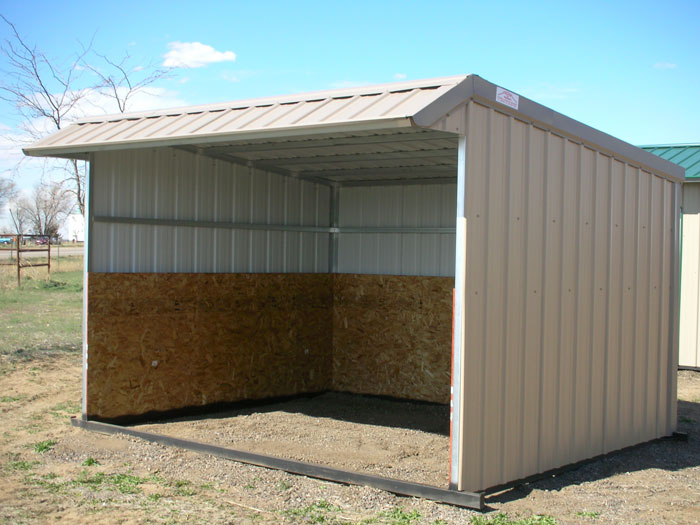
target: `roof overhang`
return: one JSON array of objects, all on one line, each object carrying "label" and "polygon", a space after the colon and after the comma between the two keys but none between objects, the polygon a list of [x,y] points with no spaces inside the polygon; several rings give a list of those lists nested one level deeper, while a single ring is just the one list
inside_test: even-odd
[{"label": "roof overhang", "polygon": [[438,131],[436,124],[457,108],[473,100],[596,148],[677,182],[685,181],[683,168],[650,153],[574,120],[526,98],[503,89],[475,75],[468,75],[321,92],[150,112],[104,116],[85,119],[51,135],[24,149],[25,155],[88,160],[90,153],[144,148],[173,147],[232,162],[258,166],[267,170],[332,184],[391,179],[435,179],[456,178],[457,132]]}]

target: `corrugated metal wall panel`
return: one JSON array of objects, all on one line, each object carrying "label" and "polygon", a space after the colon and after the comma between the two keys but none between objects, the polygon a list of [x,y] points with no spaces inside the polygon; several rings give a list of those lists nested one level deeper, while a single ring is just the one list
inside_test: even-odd
[{"label": "corrugated metal wall panel", "polygon": [[698,329],[700,322],[700,184],[685,184],[683,190],[683,204],[682,253],[680,339],[679,365],[687,367],[700,367],[700,340],[698,336]]},{"label": "corrugated metal wall panel", "polygon": [[[246,168],[171,149],[158,149],[95,154],[95,181],[92,189],[94,201],[93,216],[117,217],[312,226],[329,226],[329,191],[326,187],[257,170],[253,172]],[[112,223],[99,221],[95,224],[92,248],[94,257],[92,272],[326,272],[328,265],[328,234],[285,231],[256,231],[202,227]]]},{"label": "corrugated metal wall panel", "polygon": [[467,217],[466,306],[462,413],[461,490],[479,490],[668,434],[674,429],[672,328],[674,204],[674,184],[638,167],[631,166],[575,142],[476,103],[470,103],[467,126],[466,213]]},{"label": "corrugated metal wall panel", "polygon": [[[397,227],[416,228],[427,227],[454,228],[456,209],[456,184],[439,184],[435,185],[401,185],[340,188],[339,227]],[[454,251],[455,233],[341,233],[339,243],[339,273],[352,273],[441,276],[454,276]]]}]

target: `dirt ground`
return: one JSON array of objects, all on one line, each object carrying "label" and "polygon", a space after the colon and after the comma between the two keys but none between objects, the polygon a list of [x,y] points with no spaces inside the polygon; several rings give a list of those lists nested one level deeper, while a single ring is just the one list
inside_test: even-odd
[{"label": "dirt ground", "polygon": [[[167,447],[124,436],[108,436],[70,427],[69,416],[80,412],[80,355],[60,353],[26,360],[0,355],[0,487],[0,522],[5,523],[291,523],[469,523],[477,513],[447,505],[396,496],[375,489],[334,484]],[[405,413],[389,412],[385,401],[366,397],[366,410],[351,422],[340,421],[357,399],[331,393],[316,399],[322,408],[312,406],[307,398],[259,410],[237,411],[235,437],[223,418],[209,418],[149,427],[161,432],[196,439],[206,435],[215,443],[265,452],[280,451],[279,428],[293,428],[282,456],[308,460],[304,442],[314,437],[314,461],[334,464],[340,458],[351,469],[442,485],[446,476],[445,417],[425,417],[425,407],[407,405]],[[486,498],[490,509],[515,518],[538,514],[553,516],[558,523],[700,523],[700,372],[679,373],[679,431],[689,432],[688,442],[662,441],[608,457],[570,472]],[[278,426],[270,427],[268,417],[274,417]],[[347,454],[352,446],[360,452]]]}]

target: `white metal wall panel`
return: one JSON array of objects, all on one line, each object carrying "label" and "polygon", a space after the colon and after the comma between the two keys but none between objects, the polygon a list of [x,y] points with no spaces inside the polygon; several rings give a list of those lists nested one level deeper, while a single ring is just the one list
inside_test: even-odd
[{"label": "white metal wall panel", "polygon": [[671,433],[675,428],[673,326],[675,184],[568,139],[481,104],[471,102],[467,115],[466,205],[467,227],[463,385],[461,404],[462,457],[460,490],[479,490]]},{"label": "white metal wall panel", "polygon": [[[339,226],[349,228],[363,227],[444,228],[454,228],[456,209],[456,184],[433,184],[429,185],[400,185],[341,188],[339,202]],[[455,233],[416,233],[340,233],[339,238],[338,272],[345,273],[444,276],[454,276]]]},{"label": "white metal wall panel", "polygon": [[[95,180],[92,188],[94,203],[93,215],[97,217],[121,217],[141,219],[189,220],[226,223],[265,224],[296,226],[329,226],[329,191],[326,187],[258,170],[254,170],[172,149],[152,149],[97,153],[94,160]],[[289,231],[253,230],[185,226],[130,224],[96,221],[92,246],[94,258],[92,272],[326,272],[328,265],[328,234]]]},{"label": "white metal wall panel", "polygon": [[700,322],[700,184],[694,183],[686,183],[683,188],[682,249],[681,297],[680,318],[680,333],[679,366],[696,368],[700,366],[700,339],[698,335]]}]

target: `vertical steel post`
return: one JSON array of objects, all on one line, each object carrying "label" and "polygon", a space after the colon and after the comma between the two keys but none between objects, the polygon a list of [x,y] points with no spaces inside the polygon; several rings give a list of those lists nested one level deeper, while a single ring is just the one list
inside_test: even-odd
[{"label": "vertical steel post", "polygon": [[450,441],[450,488],[458,491],[460,482],[461,448],[461,418],[462,372],[464,349],[466,262],[466,245],[467,225],[465,212],[466,136],[460,136],[458,143],[457,194],[455,269],[455,286],[453,320],[454,326],[453,339],[451,402]]},{"label": "vertical steel post", "polygon": [[92,271],[92,260],[91,239],[94,225],[93,218],[93,195],[92,188],[94,183],[95,165],[95,154],[91,153],[89,157],[89,163],[88,172],[85,185],[84,215],[85,219],[84,244],[83,296],[82,343],[82,363],[83,367],[82,376],[82,397],[81,410],[83,419],[87,421],[87,402],[88,386],[87,382],[88,364],[88,276],[90,271]]},{"label": "vertical steel post", "polygon": [[339,227],[339,193],[340,189],[336,184],[330,188],[330,199],[329,214],[330,212],[329,224],[332,230],[330,234],[329,243],[329,264],[328,262],[329,273],[338,273],[339,234],[336,229]]}]

